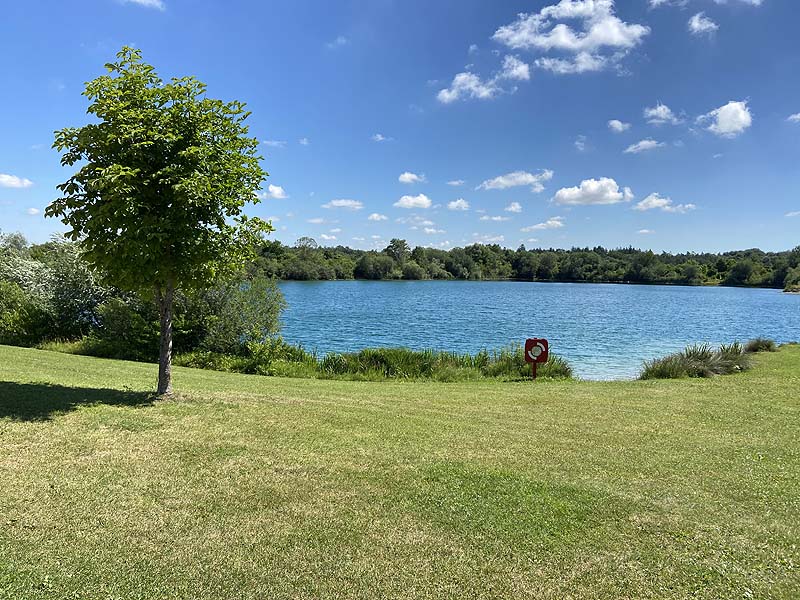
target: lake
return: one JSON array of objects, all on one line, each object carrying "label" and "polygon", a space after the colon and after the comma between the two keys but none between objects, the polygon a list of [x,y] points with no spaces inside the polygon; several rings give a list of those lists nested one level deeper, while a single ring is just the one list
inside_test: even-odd
[{"label": "lake", "polygon": [[548,337],[552,351],[568,359],[579,377],[587,379],[619,379],[636,377],[644,360],[662,356],[695,342],[726,343],[762,336],[781,342],[800,341],[800,295],[785,294],[777,290],[703,287],[511,282],[426,281],[337,281],[329,282],[284,282],[280,284],[289,306],[283,317],[283,334],[286,340],[322,354],[333,351],[344,352],[370,347],[402,347],[475,353],[484,348],[497,349],[530,337]]}]

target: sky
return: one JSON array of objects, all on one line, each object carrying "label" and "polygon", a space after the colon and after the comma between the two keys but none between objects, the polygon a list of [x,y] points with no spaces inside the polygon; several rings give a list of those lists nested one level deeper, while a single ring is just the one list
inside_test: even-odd
[{"label": "sky", "polygon": [[448,248],[476,243],[497,243],[509,247],[637,247],[663,251],[785,250],[800,245],[800,4],[791,0],[268,0],[33,0],[4,3],[0,34],[0,231],[19,231],[36,243],[66,229],[58,220],[44,218],[44,209],[57,195],[56,185],[71,176],[52,147],[54,129],[88,123],[83,83],[98,76],[123,45],[137,46],[164,79],[192,74],[207,84],[209,97],[247,102],[251,134],[258,138],[268,179],[248,214],[272,219],[275,239],[291,245],[301,236],[312,236],[322,245],[381,249],[395,236],[415,245]]}]

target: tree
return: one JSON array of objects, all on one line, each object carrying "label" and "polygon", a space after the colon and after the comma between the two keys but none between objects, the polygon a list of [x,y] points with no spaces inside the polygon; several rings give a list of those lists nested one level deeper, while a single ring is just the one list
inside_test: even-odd
[{"label": "tree", "polygon": [[251,253],[261,233],[273,230],[269,224],[242,213],[247,202],[257,202],[256,194],[266,174],[260,166],[256,139],[247,136],[245,104],[235,101],[228,103],[206,97],[206,86],[193,77],[175,78],[164,84],[151,65],[144,63],[140,51],[126,46],[117,55],[117,62],[105,65],[108,73],[87,83],[83,94],[91,101],[88,110],[99,121],[79,128],[57,130],[53,147],[64,153],[60,162],[65,166],[82,165],[72,177],[57,187],[64,195],[52,202],[45,212],[48,217],[58,217],[72,229],[65,235],[81,242],[84,258],[120,289],[153,295],[160,312],[159,394],[171,394],[171,372],[173,303],[176,290],[206,288],[216,277],[236,272]]},{"label": "tree", "polygon": [[383,250],[384,253],[392,258],[393,258],[401,267],[411,254],[411,249],[405,240],[395,238],[390,241],[388,246]]}]

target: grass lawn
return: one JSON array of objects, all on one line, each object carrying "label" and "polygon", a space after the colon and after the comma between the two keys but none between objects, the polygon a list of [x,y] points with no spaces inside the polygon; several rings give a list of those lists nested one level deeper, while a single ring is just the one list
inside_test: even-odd
[{"label": "grass lawn", "polygon": [[155,366],[0,346],[0,599],[32,599],[515,598],[800,598],[800,345],[758,356],[751,372],[705,380],[613,382],[455,383],[354,382],[267,378],[178,368],[175,373],[176,398],[151,403]]}]

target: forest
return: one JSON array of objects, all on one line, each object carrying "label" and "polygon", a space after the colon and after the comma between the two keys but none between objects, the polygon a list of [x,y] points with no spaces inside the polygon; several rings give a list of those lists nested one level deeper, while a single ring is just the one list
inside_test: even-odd
[{"label": "forest", "polygon": [[404,239],[394,239],[381,251],[363,251],[342,246],[322,248],[312,237],[299,238],[293,247],[277,241],[265,241],[249,267],[250,273],[285,280],[325,280],[348,279],[385,280],[399,279],[412,280],[440,279],[634,283],[639,284],[711,285],[772,288],[792,290],[800,286],[800,246],[785,252],[769,252],[753,249],[716,253],[661,253],[633,248],[607,249],[602,247],[562,249],[528,249],[523,245],[515,250],[496,245],[477,244],[445,250],[419,246],[412,249]]}]

